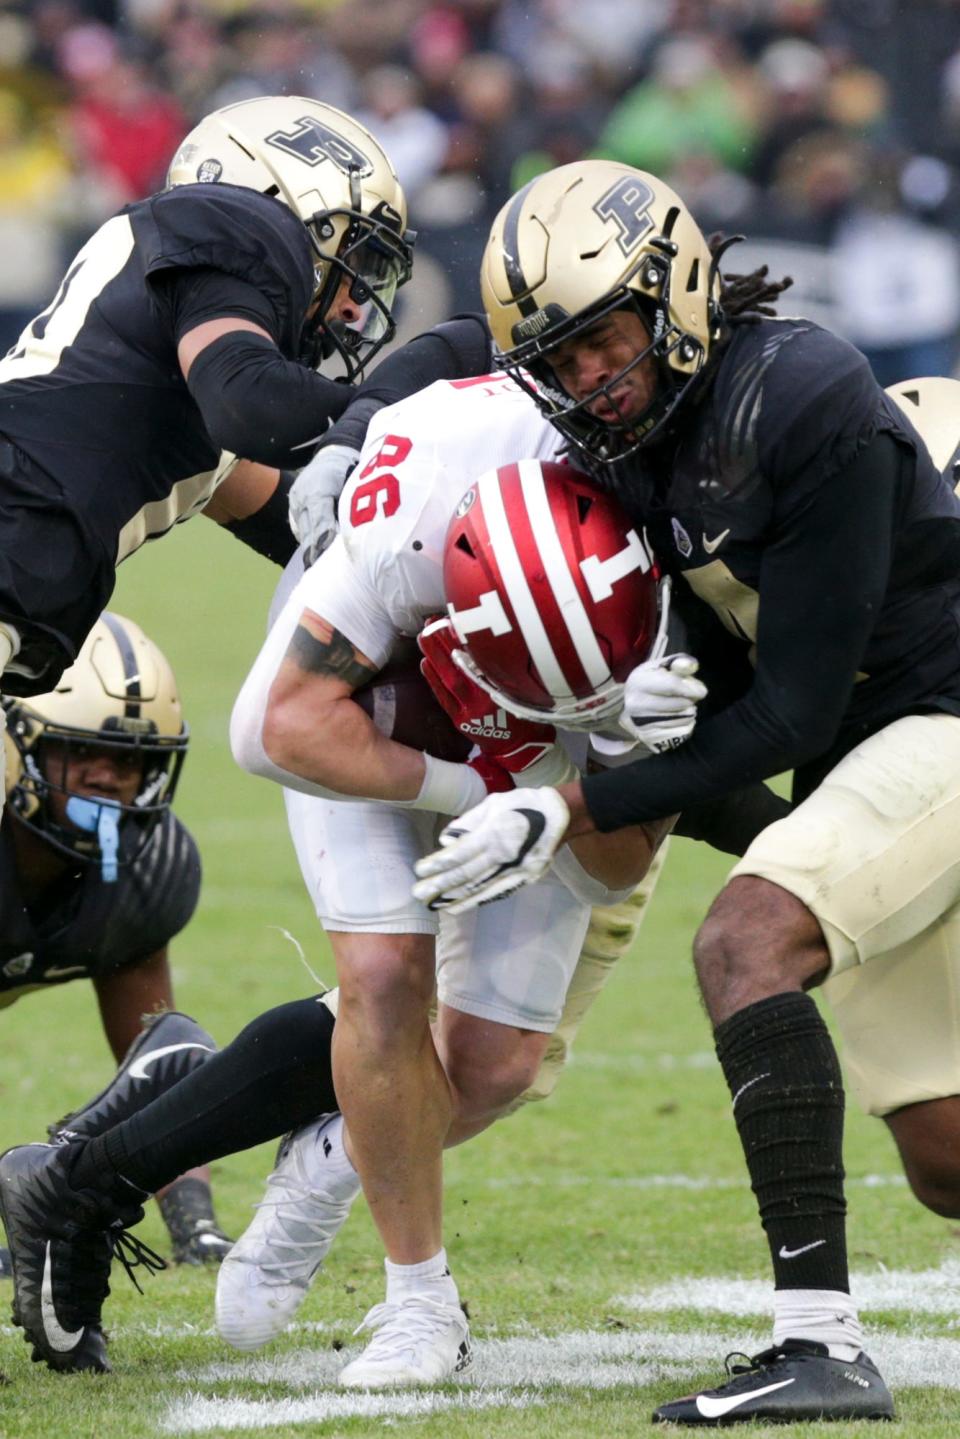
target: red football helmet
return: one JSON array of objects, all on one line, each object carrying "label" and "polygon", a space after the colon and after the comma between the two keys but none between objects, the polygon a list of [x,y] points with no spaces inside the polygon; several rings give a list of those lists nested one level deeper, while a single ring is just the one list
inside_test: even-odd
[{"label": "red football helmet", "polygon": [[502,708],[521,718],[553,721],[565,729],[598,729],[621,709],[623,682],[632,669],[649,658],[658,633],[659,607],[667,605],[668,587],[658,585],[658,571],[648,549],[615,499],[597,490],[588,477],[564,464],[527,459],[484,474],[464,495],[447,532],[444,554],[444,581],[448,613],[462,648],[453,652],[457,662]]}]

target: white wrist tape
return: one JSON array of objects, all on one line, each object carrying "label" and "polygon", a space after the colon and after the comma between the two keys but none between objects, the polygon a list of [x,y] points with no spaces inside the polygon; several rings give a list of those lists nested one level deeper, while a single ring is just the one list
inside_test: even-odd
[{"label": "white wrist tape", "polygon": [[517,787],[532,787],[557,786],[568,783],[577,778],[578,771],[563,746],[557,742],[539,759],[522,771],[514,775],[514,781]]},{"label": "white wrist tape", "polygon": [[434,812],[440,814],[459,815],[483,801],[487,796],[487,789],[480,775],[468,765],[441,760],[424,753],[425,771],[423,783],[416,799],[400,802],[404,807]]}]

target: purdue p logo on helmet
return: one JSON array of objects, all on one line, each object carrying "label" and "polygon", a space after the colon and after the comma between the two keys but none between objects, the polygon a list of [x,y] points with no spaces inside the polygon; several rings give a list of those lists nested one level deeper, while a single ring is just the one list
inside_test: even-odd
[{"label": "purdue p logo on helmet", "polygon": [[[482,262],[481,283],[485,311],[504,366],[533,397],[553,424],[595,461],[615,460],[653,439],[683,399],[707,360],[722,323],[719,274],[707,243],[681,198],[655,176],[613,161],[588,160],[560,167],[533,180],[504,206],[494,222]],[[620,427],[600,422],[590,412],[593,394],[577,402],[560,387],[549,366],[550,351],[618,308],[632,308],[641,316],[651,342],[635,363],[652,353],[659,365],[659,392],[647,411]]]},{"label": "purdue p logo on helmet", "polygon": [[[166,174],[168,187],[198,183],[240,185],[272,196],[288,206],[305,224],[314,253],[317,311],[305,335],[305,357],[311,364],[338,352],[350,379],[356,378],[372,357],[395,333],[392,308],[396,290],[411,276],[413,234],[406,229],[407,212],[404,194],[388,157],[366,128],[334,107],[302,96],[261,97],[227,106],[208,115],[183,139]],[[363,309],[358,326],[324,325],[324,318],[344,280],[349,281],[351,298]]]}]

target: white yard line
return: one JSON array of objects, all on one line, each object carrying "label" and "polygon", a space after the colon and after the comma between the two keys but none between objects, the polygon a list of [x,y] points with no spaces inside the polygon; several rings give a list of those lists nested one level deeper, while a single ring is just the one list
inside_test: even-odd
[{"label": "white yard line", "polygon": [[[738,1316],[767,1315],[771,1308],[771,1287],[769,1281],[718,1276],[698,1278],[680,1278],[667,1284],[622,1295],[615,1302],[636,1312],[661,1313],[681,1310]],[[923,1271],[886,1271],[851,1274],[851,1293],[861,1309],[867,1312],[902,1311],[913,1314],[956,1315],[960,1306],[960,1261],[948,1260],[940,1268]]]},{"label": "white yard line", "polygon": [[[344,1394],[332,1386],[346,1356],[328,1351],[302,1350],[278,1356],[209,1365],[179,1376],[191,1390],[169,1404],[160,1426],[167,1433],[201,1433],[208,1430],[264,1430],[292,1424],[312,1424],[355,1417],[404,1419],[433,1414],[535,1406],[564,1398],[564,1392],[645,1386],[667,1378],[682,1384],[696,1372],[715,1371],[719,1381],[725,1350],[739,1348],[753,1353],[770,1341],[764,1333],[731,1325],[727,1335],[676,1332],[668,1330],[594,1332],[580,1331],[552,1336],[534,1335],[477,1341],[474,1369],[453,1388],[406,1393]],[[886,1335],[870,1345],[872,1353],[892,1386],[960,1388],[960,1340]],[[268,1386],[281,1385],[296,1392],[283,1398],[244,1399],[208,1397],[197,1390],[239,1382]]]},{"label": "white yard line", "polygon": [[[448,1189],[461,1187],[497,1190],[535,1187],[561,1189],[578,1188],[601,1188],[639,1190],[673,1189],[702,1191],[748,1189],[748,1177],[693,1176],[685,1174],[600,1175],[549,1170],[541,1173],[526,1171],[512,1175],[479,1177],[451,1174],[444,1180]],[[847,1176],[845,1183],[846,1188],[902,1188],[907,1182],[901,1173]]]}]

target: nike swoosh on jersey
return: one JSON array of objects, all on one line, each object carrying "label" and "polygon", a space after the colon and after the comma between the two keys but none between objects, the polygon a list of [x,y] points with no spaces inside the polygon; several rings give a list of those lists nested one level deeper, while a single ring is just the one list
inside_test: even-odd
[{"label": "nike swoosh on jersey", "polygon": [[136,1079],[148,1078],[148,1067],[155,1061],[161,1057],[174,1052],[191,1049],[198,1049],[210,1053],[215,1052],[210,1047],[196,1042],[181,1042],[159,1048],[137,1058],[130,1066],[127,1072],[131,1078]]},{"label": "nike swoosh on jersey", "polygon": [[708,539],[704,533],[702,541],[704,550],[709,554],[714,553],[731,532],[729,527],[712,539]]},{"label": "nike swoosh on jersey", "polygon": [[812,1242],[793,1250],[789,1250],[782,1244],[779,1251],[779,1257],[788,1260],[825,1244],[826,1240],[822,1237],[820,1240]]},{"label": "nike swoosh on jersey", "polygon": [[793,1384],[796,1380],[792,1378],[743,1394],[724,1397],[720,1396],[698,1395],[696,1399],[697,1410],[705,1418],[716,1418],[721,1417],[750,1401]]},{"label": "nike swoosh on jersey", "polygon": [[74,1331],[64,1329],[57,1318],[52,1291],[52,1267],[51,1242],[47,1241],[41,1287],[41,1318],[45,1337],[51,1348],[60,1353],[67,1353],[76,1347],[84,1333],[83,1326]]}]

